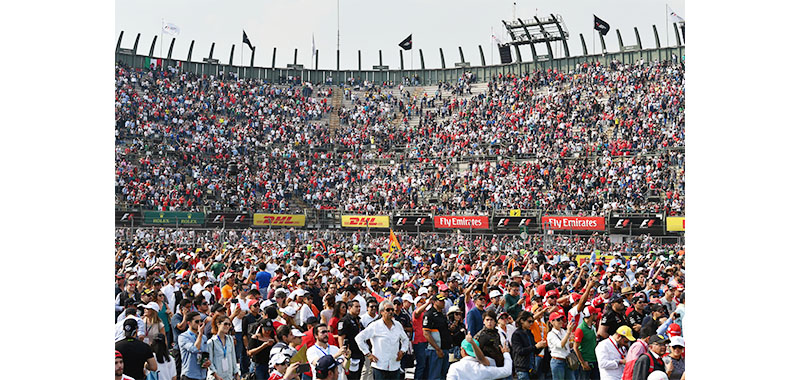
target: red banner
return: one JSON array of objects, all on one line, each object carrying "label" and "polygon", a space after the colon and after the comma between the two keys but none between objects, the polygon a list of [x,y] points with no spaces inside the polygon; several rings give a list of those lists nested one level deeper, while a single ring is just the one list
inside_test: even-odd
[{"label": "red banner", "polygon": [[546,230],[548,229],[556,231],[566,230],[579,231],[605,231],[605,217],[591,217],[569,216],[542,216],[542,228]]},{"label": "red banner", "polygon": [[434,228],[451,229],[490,229],[488,216],[434,216]]}]

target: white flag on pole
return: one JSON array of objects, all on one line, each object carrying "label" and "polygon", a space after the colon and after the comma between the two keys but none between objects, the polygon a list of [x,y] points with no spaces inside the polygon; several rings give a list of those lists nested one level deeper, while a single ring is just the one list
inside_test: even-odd
[{"label": "white flag on pole", "polygon": [[170,35],[175,36],[179,35],[180,31],[179,27],[171,23],[165,23],[162,29],[162,33],[166,33]]},{"label": "white flag on pole", "polygon": [[673,11],[669,5],[667,5],[667,7],[669,14],[671,18],[674,23],[684,23],[685,21],[684,19],[675,12]]},{"label": "white flag on pole", "polygon": [[495,34],[491,34],[493,35],[491,36],[493,41],[497,44],[502,44],[502,43]]}]

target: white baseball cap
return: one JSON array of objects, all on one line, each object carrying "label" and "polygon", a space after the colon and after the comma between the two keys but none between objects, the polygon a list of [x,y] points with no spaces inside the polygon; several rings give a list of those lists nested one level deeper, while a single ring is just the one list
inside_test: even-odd
[{"label": "white baseball cap", "polygon": [[489,297],[492,298],[494,298],[502,295],[502,293],[498,290],[493,290],[489,293]]},{"label": "white baseball cap", "polygon": [[306,335],[299,330],[295,328],[292,328],[291,332],[293,336],[298,337],[303,337]]},{"label": "white baseball cap", "polygon": [[429,292],[427,287],[423,287],[418,290],[418,295],[428,294]]},{"label": "white baseball cap", "polygon": [[672,336],[674,337],[670,337],[670,341],[669,346],[671,347],[676,346],[685,347],[685,342],[683,337],[681,336]]}]

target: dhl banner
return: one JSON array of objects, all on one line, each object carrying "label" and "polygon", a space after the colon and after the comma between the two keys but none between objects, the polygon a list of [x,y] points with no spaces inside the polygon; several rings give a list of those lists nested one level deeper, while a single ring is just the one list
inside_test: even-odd
[{"label": "dhl banner", "polygon": [[341,215],[341,226],[344,227],[369,228],[389,228],[390,224],[389,215],[383,215],[373,216],[365,215]]},{"label": "dhl banner", "polygon": [[681,231],[685,231],[685,217],[667,217],[667,231],[670,232]]},{"label": "dhl banner", "polygon": [[253,226],[276,226],[301,227],[305,225],[305,215],[299,214],[275,214],[255,213],[253,216]]}]

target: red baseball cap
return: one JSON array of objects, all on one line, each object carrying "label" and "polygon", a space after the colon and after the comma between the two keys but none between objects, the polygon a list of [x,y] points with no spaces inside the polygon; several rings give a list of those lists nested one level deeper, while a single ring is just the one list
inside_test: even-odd
[{"label": "red baseball cap", "polygon": [[595,265],[604,265],[604,261],[601,260],[597,260],[595,263]]},{"label": "red baseball cap", "polygon": [[576,293],[572,293],[570,296],[570,302],[573,303],[577,302],[581,297],[581,294]]},{"label": "red baseball cap", "polygon": [[542,275],[542,279],[545,281],[549,281],[551,280],[551,276],[550,273],[545,273]]},{"label": "red baseball cap", "polygon": [[596,308],[597,308],[604,304],[605,302],[605,300],[601,297],[603,296],[596,296],[591,302],[592,306]]},{"label": "red baseball cap", "polygon": [[552,296],[558,297],[558,290],[554,289],[552,289],[546,293],[547,297]]},{"label": "red baseball cap", "polygon": [[549,321],[553,321],[564,316],[560,311],[558,311],[550,314],[549,319]]},{"label": "red baseball cap", "polygon": [[676,323],[672,323],[667,329],[667,333],[669,337],[676,336],[680,336],[682,331],[681,326]]}]

